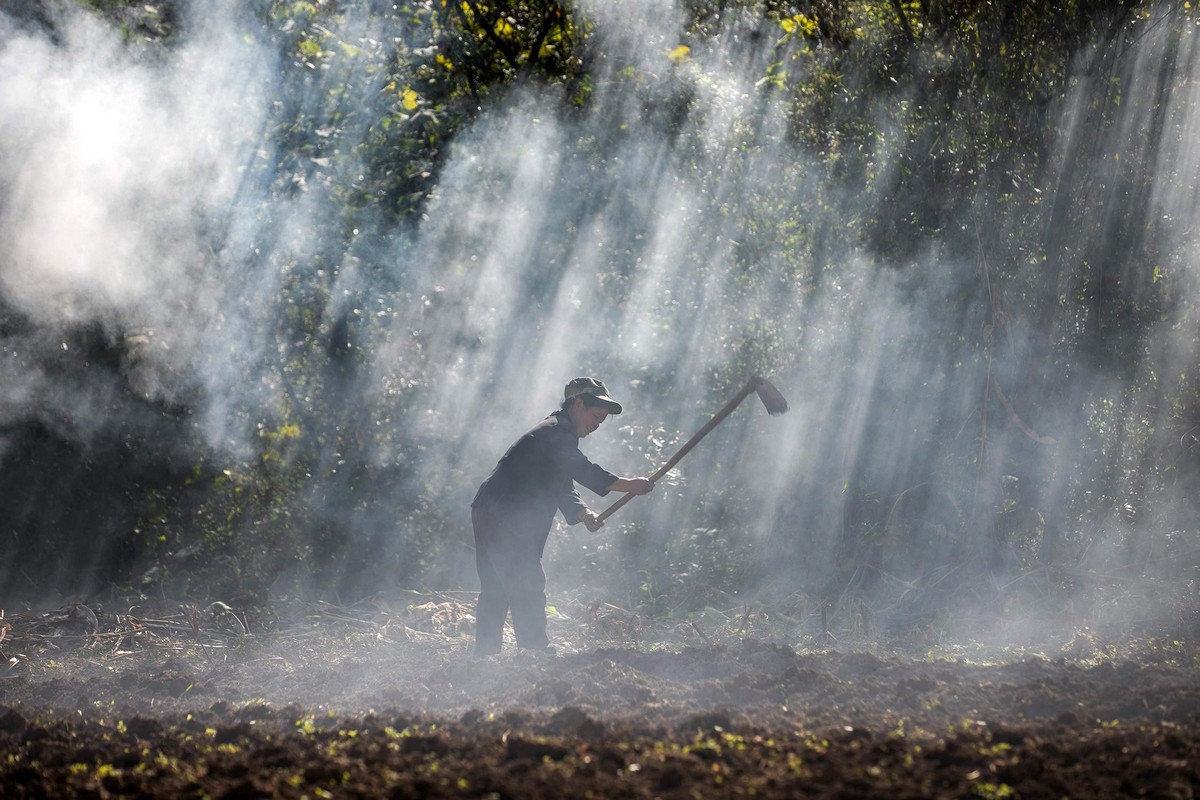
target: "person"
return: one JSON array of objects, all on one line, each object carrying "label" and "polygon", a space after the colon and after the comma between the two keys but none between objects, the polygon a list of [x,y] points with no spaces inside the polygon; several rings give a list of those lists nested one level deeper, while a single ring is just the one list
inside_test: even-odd
[{"label": "person", "polygon": [[605,523],[584,503],[575,487],[576,482],[602,497],[613,491],[643,495],[653,490],[654,483],[645,477],[620,477],[588,460],[579,449],[579,441],[594,432],[608,416],[622,413],[622,406],[610,396],[604,383],[591,377],[578,377],[566,384],[562,406],[514,442],[476,492],[471,508],[480,590],[476,611],[475,656],[489,656],[501,652],[503,625],[510,609],[517,647],[554,653],[546,632],[545,574],[540,563],[557,509],[570,526],[582,522],[590,532],[598,531]]}]

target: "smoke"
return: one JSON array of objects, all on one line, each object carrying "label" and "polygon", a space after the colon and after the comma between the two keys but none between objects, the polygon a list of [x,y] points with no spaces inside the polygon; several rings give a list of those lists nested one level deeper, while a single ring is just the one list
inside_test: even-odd
[{"label": "smoke", "polygon": [[[57,331],[93,325],[128,355],[124,376],[142,398],[192,405],[205,453],[246,456],[257,427],[302,410],[322,387],[291,384],[286,363],[307,347],[289,326],[298,296],[311,291],[320,316],[306,331],[353,350],[335,408],[308,409],[331,433],[309,501],[311,519],[348,528],[385,563],[404,558],[430,506],[448,545],[439,575],[470,576],[468,502],[505,447],[560,403],[562,386],[576,374],[601,376],[628,409],[583,444],[588,456],[621,475],[650,474],[755,372],[769,376],[793,406],[785,418],[768,418],[752,397],[647,497],[626,506],[599,540],[559,533],[548,554],[552,582],[585,579],[659,605],[702,586],[728,598],[750,590],[830,601],[876,596],[899,621],[928,621],[966,581],[963,564],[988,561],[999,585],[1036,566],[1039,547],[1076,552],[1080,571],[1099,566],[1169,510],[1173,532],[1194,506],[1184,491],[1151,493],[1143,474],[1165,439],[1195,445],[1165,408],[1194,388],[1195,310],[1184,298],[1195,285],[1196,104],[1194,32],[1181,25],[1161,24],[1125,48],[1099,42],[1075,67],[1049,112],[1062,118],[1048,161],[1028,170],[914,183],[913,158],[937,159],[946,141],[907,142],[903,130],[920,98],[910,86],[880,91],[866,109],[840,97],[811,107],[834,125],[855,114],[865,120],[860,141],[797,141],[783,84],[806,79],[821,63],[777,47],[782,34],[749,9],[730,10],[716,38],[691,37],[678,4],[594,0],[580,6],[592,23],[587,104],[567,113],[566,88],[523,84],[489,102],[455,138],[419,222],[400,227],[379,208],[341,215],[336,180],[361,171],[355,152],[371,123],[353,116],[380,90],[351,58],[285,86],[275,48],[235,2],[188,14],[170,46],[135,45],[85,12],[59,12],[50,35],[0,16],[0,93],[6,100],[0,123],[0,286],[28,327],[6,332],[0,426],[36,416],[74,441],[123,425],[108,412],[119,390],[46,369]],[[343,125],[338,146],[284,170],[270,134],[299,117]],[[350,2],[336,20],[338,41],[388,41],[405,31]],[[1111,280],[1112,310],[1090,319],[1077,290]],[[1099,125],[1095,110],[1114,75],[1123,87],[1118,124]],[[342,468],[349,456],[384,474],[368,499]],[[1004,216],[1005,194],[1044,210],[1036,220]],[[1089,507],[1118,485],[1127,507]],[[1105,326],[1130,317],[1146,322],[1147,335]],[[1112,425],[1122,426],[1117,453],[1103,448]],[[912,608],[913,586],[931,601]]]},{"label": "smoke", "polygon": [[[665,446],[632,469],[648,472],[755,369],[771,373],[796,408],[785,420],[769,420],[749,407],[721,428],[654,497],[622,510],[622,574],[650,575],[664,593],[677,588],[689,538],[700,532],[753,554],[719,575],[726,589],[753,585],[838,601],[854,596],[884,597],[887,611],[905,622],[928,622],[954,604],[963,630],[981,622],[968,608],[987,609],[1054,557],[1071,566],[1071,582],[1092,592],[1092,608],[1071,621],[1101,619],[1105,593],[1095,577],[1117,566],[1170,593],[1179,583],[1149,543],[1164,536],[1154,510],[1190,507],[1184,496],[1168,492],[1147,496],[1159,428],[1184,433],[1161,405],[1176,393],[1155,377],[1165,369],[1185,377],[1196,348],[1190,306],[1162,305],[1190,276],[1187,199],[1195,189],[1191,172],[1158,165],[1188,165],[1190,141],[1186,100],[1174,90],[1192,38],[1181,25],[1159,25],[1133,46],[1100,42],[1080,62],[1058,109],[1061,135],[1039,172],[981,175],[976,201],[954,205],[933,185],[905,184],[907,145],[887,104],[912,102],[906,89],[878,98],[876,149],[860,159],[878,172],[867,188],[839,181],[830,154],[797,149],[784,133],[782,108],[759,88],[768,56],[729,35],[710,50],[677,55],[685,37],[674,13],[613,3],[592,8],[610,56],[597,77],[593,114],[581,120],[555,117],[557,98],[539,95],[495,109],[458,143],[435,209],[459,209],[446,240],[470,245],[443,262],[440,297],[473,325],[469,347],[443,341],[436,360],[450,365],[452,391],[437,403],[439,424],[462,429],[486,419],[486,431],[462,440],[446,473],[480,477],[505,445],[553,403],[558,385],[575,372],[597,371],[630,401],[621,432],[585,444],[596,459],[622,471],[632,449],[661,429]],[[880,251],[843,225],[906,220],[897,202],[941,221],[946,233],[915,250]],[[1116,125],[1094,113],[1113,74],[1140,99],[1120,106]],[[1005,220],[997,205],[1014,192],[1024,199],[1047,193],[1042,219]],[[1114,304],[1096,321],[1078,289],[1108,280]],[[1170,292],[1143,258],[1171,253],[1176,263]],[[574,539],[552,552],[561,570],[580,565]],[[1111,507],[1089,507],[1090,498],[1122,498]],[[610,14],[635,24],[604,27]],[[1109,449],[1114,424],[1126,430]]]},{"label": "smoke", "polygon": [[[201,387],[210,398],[222,395],[221,372],[212,355],[222,347],[207,336],[219,324],[225,299],[222,228],[236,211],[239,188],[262,124],[267,91],[262,53],[240,40],[229,5],[194,25],[187,40],[174,50],[131,47],[116,30],[85,13],[60,9],[55,21],[56,41],[41,29],[22,29],[6,19],[6,43],[0,54],[5,110],[0,126],[5,196],[0,212],[3,241],[0,276],[6,302],[30,324],[46,332],[94,324],[137,355],[129,377],[144,397],[172,401]],[[104,410],[61,406],[85,401],[40,376],[20,381],[30,405],[10,397],[10,415],[21,411],[85,427]]]},{"label": "smoke", "polygon": [[[943,415],[957,413],[978,385],[951,385],[946,365],[963,356],[951,343],[980,326],[978,307],[941,321],[942,312],[976,276],[968,263],[949,284],[929,265],[917,263],[904,278],[824,228],[839,225],[839,213],[856,201],[847,193],[828,194],[828,165],[787,140],[783,107],[758,87],[771,53],[743,46],[734,34],[707,53],[684,47],[681,19],[672,11],[635,4],[600,4],[592,8],[608,58],[598,66],[590,114],[563,118],[554,92],[522,93],[486,114],[457,141],[415,248],[429,266],[422,355],[447,369],[428,411],[429,431],[463,431],[452,447],[422,462],[432,481],[458,481],[461,507],[508,443],[558,403],[562,384],[576,373],[597,373],[628,404],[626,413],[584,444],[591,457],[626,475],[650,473],[757,370],[771,375],[793,402],[794,412],[781,420],[767,419],[754,400],[716,431],[653,496],[624,509],[601,548],[626,562],[597,568],[641,584],[646,573],[669,585],[688,566],[679,554],[698,530],[731,554],[753,549],[760,566],[734,565],[719,578],[727,591],[744,582],[786,581],[793,591],[819,593],[839,554],[850,475],[866,472],[879,484],[866,489],[892,498],[907,489],[914,462],[936,462]],[[550,554],[564,573],[581,566],[577,536]],[[827,238],[825,253],[798,246],[809,234]],[[393,330],[392,342],[407,342],[416,331]],[[383,349],[380,364],[401,362],[397,352]],[[942,405],[912,404],[908,398],[930,398]],[[789,230],[799,215],[807,230]]]}]

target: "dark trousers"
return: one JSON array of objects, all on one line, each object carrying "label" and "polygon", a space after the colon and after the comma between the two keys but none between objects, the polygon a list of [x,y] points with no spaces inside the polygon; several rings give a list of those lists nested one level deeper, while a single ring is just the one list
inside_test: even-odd
[{"label": "dark trousers", "polygon": [[510,609],[518,648],[543,649],[550,643],[546,633],[546,614],[545,575],[541,565],[541,557],[549,530],[541,531],[537,523],[525,523],[519,518],[505,518],[501,513],[473,507],[472,515],[480,589],[476,612],[476,652],[479,656],[499,653],[501,649],[503,625]]}]

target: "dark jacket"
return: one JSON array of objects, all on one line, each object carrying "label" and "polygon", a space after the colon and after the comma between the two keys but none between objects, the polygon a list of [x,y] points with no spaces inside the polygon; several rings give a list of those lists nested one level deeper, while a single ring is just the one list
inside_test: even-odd
[{"label": "dark jacket", "polygon": [[581,521],[585,505],[574,487],[577,482],[601,496],[607,495],[609,487],[618,477],[588,460],[578,448],[579,439],[566,413],[561,410],[551,415],[521,437],[511,446],[479,489],[471,507],[502,514],[544,533],[548,533],[556,509],[561,511],[568,525]]}]

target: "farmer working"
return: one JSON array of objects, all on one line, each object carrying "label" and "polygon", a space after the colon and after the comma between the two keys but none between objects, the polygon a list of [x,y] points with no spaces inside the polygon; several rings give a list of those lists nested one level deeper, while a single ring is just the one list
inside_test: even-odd
[{"label": "farmer working", "polygon": [[588,460],[578,449],[579,440],[595,431],[608,415],[621,414],[622,406],[610,397],[603,382],[585,376],[571,380],[565,388],[563,406],[513,443],[480,487],[472,504],[472,519],[481,589],[476,614],[476,656],[485,656],[501,652],[503,626],[510,608],[518,647],[553,652],[546,631],[545,576],[540,561],[557,508],[570,526],[582,522],[592,532],[605,525],[583,502],[573,484],[579,483],[602,497],[611,491],[641,494],[649,493],[655,484],[647,478],[620,478]]}]

